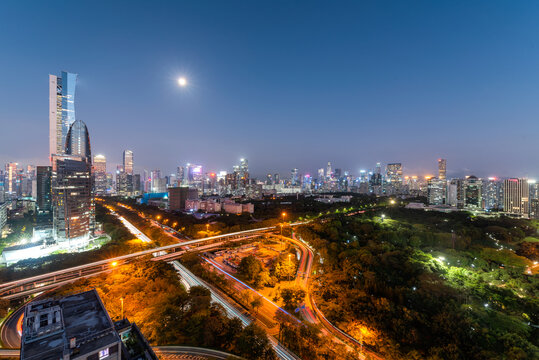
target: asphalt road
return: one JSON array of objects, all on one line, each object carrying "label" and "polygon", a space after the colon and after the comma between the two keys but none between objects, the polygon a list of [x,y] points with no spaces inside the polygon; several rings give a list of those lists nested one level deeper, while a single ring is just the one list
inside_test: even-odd
[{"label": "asphalt road", "polygon": [[[178,272],[183,282],[188,284],[188,286],[202,286],[207,288],[210,292],[213,301],[222,305],[225,309],[228,316],[237,317],[241,320],[244,326],[248,325],[253,321],[235,306],[230,303],[213,288],[197,277],[181,264],[177,261],[171,262]],[[284,347],[278,343],[276,339],[269,335],[269,339],[272,344],[275,351],[280,359],[287,360],[298,360],[298,358],[292,354]]]},{"label": "asphalt road", "polygon": [[12,349],[19,349],[20,347],[22,327],[22,320],[24,313],[24,306],[17,310],[8,318],[3,326],[2,326],[0,334],[0,338],[4,347]]}]

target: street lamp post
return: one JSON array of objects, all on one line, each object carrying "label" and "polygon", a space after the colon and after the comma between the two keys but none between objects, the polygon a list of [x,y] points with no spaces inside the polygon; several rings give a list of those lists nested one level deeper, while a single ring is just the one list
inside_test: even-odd
[{"label": "street lamp post", "polygon": [[282,216],[281,231],[281,236],[282,248],[284,251],[284,246],[283,231],[283,227],[285,219],[286,213],[287,212],[282,212]]}]

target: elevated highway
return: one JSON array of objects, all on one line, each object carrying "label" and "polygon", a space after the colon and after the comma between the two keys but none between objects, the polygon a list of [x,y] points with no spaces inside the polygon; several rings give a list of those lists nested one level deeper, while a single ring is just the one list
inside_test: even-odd
[{"label": "elevated highway", "polygon": [[[228,241],[239,241],[258,236],[266,232],[274,230],[274,227],[265,227],[209,237],[177,243],[103,260],[44,274],[0,284],[0,298],[7,299],[14,299],[33,294],[75,281],[81,278],[91,277],[104,272],[110,271],[117,266],[134,260],[138,258],[150,255],[154,255],[156,260],[171,260],[180,254],[173,255],[178,251],[182,251],[182,254],[191,250],[198,250],[198,246],[205,244],[220,243],[222,244]],[[166,255],[168,257],[160,258],[166,253],[171,253]],[[181,249],[186,247],[190,250]]]}]

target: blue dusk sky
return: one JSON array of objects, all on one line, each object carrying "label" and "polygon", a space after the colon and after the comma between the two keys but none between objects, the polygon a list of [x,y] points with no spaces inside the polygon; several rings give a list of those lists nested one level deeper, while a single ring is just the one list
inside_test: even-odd
[{"label": "blue dusk sky", "polygon": [[[279,172],[286,177],[292,167],[309,174],[331,161],[334,167],[353,172],[374,167],[375,163],[402,162],[407,175],[435,173],[437,157],[448,158],[448,175],[507,176],[539,177],[539,1],[232,1],[7,1],[0,3],[0,165],[11,160],[24,164],[48,164],[48,75],[65,70],[79,74],[76,98],[76,117],[89,125],[93,154],[106,154],[110,171],[120,162],[123,149],[134,150],[136,170],[159,168],[166,173],[187,162],[204,164],[208,170],[229,170],[245,156],[254,175]],[[185,76],[190,84],[183,89],[177,85],[178,76]]]}]

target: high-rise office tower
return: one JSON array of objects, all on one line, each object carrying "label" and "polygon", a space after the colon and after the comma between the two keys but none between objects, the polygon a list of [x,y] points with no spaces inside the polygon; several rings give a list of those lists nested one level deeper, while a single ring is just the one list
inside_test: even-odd
[{"label": "high-rise office tower", "polygon": [[488,210],[499,209],[502,205],[499,203],[501,187],[501,183],[494,177],[489,177],[483,184],[483,198],[484,208]]},{"label": "high-rise office tower", "polygon": [[117,195],[124,196],[129,196],[133,195],[133,175],[123,171],[118,171],[116,177],[116,191]]},{"label": "high-rise office tower", "polygon": [[39,213],[50,213],[52,209],[51,205],[52,189],[52,166],[37,166],[36,185],[36,203],[37,209]]},{"label": "high-rise office tower", "polygon": [[68,240],[87,240],[92,230],[95,223],[94,216],[95,214],[94,209],[91,170],[91,164],[85,161],[85,158],[77,155],[53,155],[52,178],[53,237],[58,241]]},{"label": "high-rise office tower", "polygon": [[438,178],[441,180],[446,180],[446,159],[438,159]]},{"label": "high-rise office tower", "polygon": [[445,180],[441,180],[437,178],[432,178],[428,180],[427,191],[427,196],[429,205],[441,205],[445,204],[446,200],[446,188],[447,184]]},{"label": "high-rise office tower", "polygon": [[75,93],[77,74],[70,73],[63,71],[60,77],[53,75],[49,75],[49,153],[52,159],[52,154],[64,154],[67,135],[70,127],[75,121]]},{"label": "high-rise office tower", "polygon": [[112,190],[114,187],[114,181],[113,174],[109,172],[106,173],[107,185],[107,190],[112,191]]},{"label": "high-rise office tower", "polygon": [[508,213],[526,216],[529,214],[529,189],[528,180],[524,178],[512,178],[504,180],[504,198],[504,203],[503,210]]},{"label": "high-rise office tower", "polygon": [[363,183],[364,182],[368,182],[368,174],[366,170],[360,170],[359,181]]},{"label": "high-rise office tower", "polygon": [[381,164],[382,163],[378,162],[377,161],[374,173],[377,174],[381,175]]},{"label": "high-rise office tower", "polygon": [[392,164],[387,164],[387,173],[386,171],[387,176],[386,181],[390,184],[398,188],[403,185],[403,175],[402,164],[400,163],[390,163]]},{"label": "high-rise office tower", "polygon": [[268,185],[273,185],[273,179],[271,174],[267,174],[266,176],[266,180],[265,184]]},{"label": "high-rise office tower", "polygon": [[[459,195],[459,191],[462,191],[462,180],[460,179],[453,179],[447,183],[446,199],[445,203],[453,207],[458,207],[462,208],[463,206],[463,201],[462,198],[464,197]],[[462,202],[459,207],[459,200]]]},{"label": "high-rise office tower", "polygon": [[299,169],[295,168],[291,170],[291,184],[294,186],[300,185],[298,183],[298,170]]},{"label": "high-rise office tower", "polygon": [[324,183],[325,177],[324,168],[320,168],[319,170],[318,168],[318,181],[320,184]]},{"label": "high-rise office tower", "polygon": [[240,176],[245,179],[247,180],[249,177],[248,163],[247,159],[243,158],[241,159],[240,160]]},{"label": "high-rise office tower", "polygon": [[482,189],[483,185],[482,180],[474,176],[469,176],[463,181],[464,208],[474,210],[483,208],[482,193]]},{"label": "high-rise office tower", "polygon": [[134,167],[133,156],[133,152],[130,150],[125,150],[123,153],[123,170],[128,174],[133,175]]},{"label": "high-rise office tower", "polygon": [[326,179],[331,179],[332,175],[332,167],[331,162],[328,162],[326,169]]},{"label": "high-rise office tower", "polygon": [[[178,184],[182,184],[184,182],[185,178],[185,169],[183,166],[179,166],[178,168],[177,166],[177,178]],[[145,176],[146,178],[146,175]]]},{"label": "high-rise office tower", "polygon": [[90,164],[92,160],[91,155],[91,148],[90,144],[89,133],[86,125],[82,120],[77,120],[71,124],[66,137],[65,154],[70,155],[75,155],[79,156],[86,162]]},{"label": "high-rise office tower", "polygon": [[141,186],[141,178],[140,174],[136,174],[134,175],[133,176],[133,191],[134,195],[139,195],[143,190]]},{"label": "high-rise office tower", "polygon": [[530,190],[529,191],[529,198],[530,200],[539,198],[539,183],[535,180],[529,179],[528,182]]},{"label": "high-rise office tower", "polygon": [[93,169],[94,183],[95,195],[102,195],[106,194],[107,190],[107,184],[106,161],[106,157],[103,155],[95,155],[93,159]]},{"label": "high-rise office tower", "polygon": [[5,185],[5,189],[8,194],[12,195],[16,195],[17,193],[17,169],[18,163],[11,162],[11,163],[6,164]]}]

